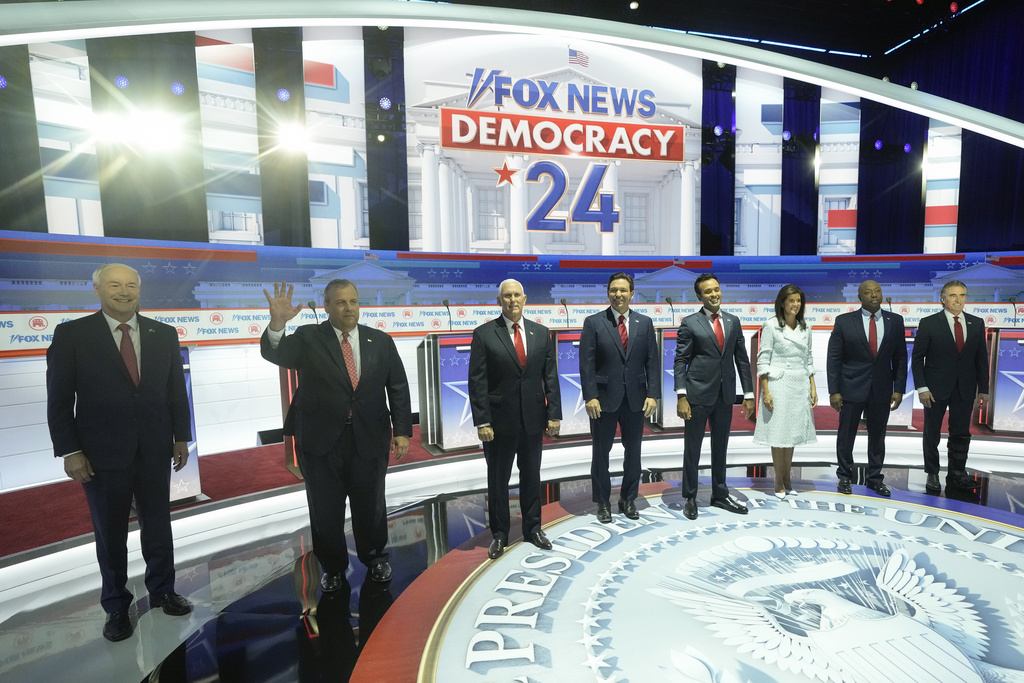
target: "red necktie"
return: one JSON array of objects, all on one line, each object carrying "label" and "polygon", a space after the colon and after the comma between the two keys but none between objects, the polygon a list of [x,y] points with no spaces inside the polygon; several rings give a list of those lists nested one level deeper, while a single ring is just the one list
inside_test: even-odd
[{"label": "red necktie", "polygon": [[954,333],[955,341],[958,353],[962,352],[964,345],[964,337],[963,328],[959,320],[959,316],[954,316]]},{"label": "red necktie", "polygon": [[353,349],[349,339],[349,333],[343,331],[343,337],[341,345],[342,351],[346,367],[354,390],[358,385],[359,378],[356,367]]},{"label": "red necktie", "polygon": [[619,318],[619,322],[618,329],[624,352],[627,348],[628,338],[628,334],[627,327],[625,323],[624,315],[620,314]]},{"label": "red necktie", "polygon": [[873,356],[877,355],[878,344],[877,335],[877,330],[875,317],[872,313],[869,331],[869,343],[871,352]]},{"label": "red necktie", "polygon": [[116,329],[121,332],[120,346],[119,348],[121,356],[128,372],[134,384],[138,386],[140,380],[137,357],[134,346],[131,340],[130,335],[131,326],[126,323],[121,323]]},{"label": "red necktie", "polygon": [[716,336],[720,350],[724,350],[724,344],[725,340],[724,331],[720,320],[720,316],[714,312],[711,316]]},{"label": "red necktie", "polygon": [[519,325],[518,323],[513,323],[514,343],[521,367],[525,367],[527,356]]}]

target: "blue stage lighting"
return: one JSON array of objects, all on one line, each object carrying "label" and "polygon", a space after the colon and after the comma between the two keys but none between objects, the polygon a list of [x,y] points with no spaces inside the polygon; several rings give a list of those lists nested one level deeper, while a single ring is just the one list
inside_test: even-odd
[{"label": "blue stage lighting", "polygon": [[904,152],[909,154],[911,152],[912,148],[911,144],[907,142],[904,146],[903,150]]},{"label": "blue stage lighting", "polygon": [[129,79],[123,75],[119,75],[115,77],[114,82],[115,86],[120,89],[126,89],[129,85]]},{"label": "blue stage lighting", "polygon": [[791,138],[791,132],[785,129],[782,133],[782,139],[785,141],[789,141]]},{"label": "blue stage lighting", "polygon": [[379,104],[380,108],[386,111],[392,107],[392,101],[387,97],[380,97]]},{"label": "blue stage lighting", "polygon": [[874,144],[874,148],[879,151],[883,148],[883,144],[881,140],[876,140]]},{"label": "blue stage lighting", "polygon": [[7,84],[7,82],[3,75],[0,75],[0,89],[6,88]]},{"label": "blue stage lighting", "polygon": [[279,100],[283,102],[287,102],[291,96],[289,90],[282,88],[277,91],[276,95]]},{"label": "blue stage lighting", "polygon": [[721,136],[723,133],[723,127],[719,125],[714,127],[713,131],[716,136]]},{"label": "blue stage lighting", "polygon": [[173,82],[171,85],[171,91],[174,95],[179,96],[183,94],[185,90],[184,85],[179,82]]}]

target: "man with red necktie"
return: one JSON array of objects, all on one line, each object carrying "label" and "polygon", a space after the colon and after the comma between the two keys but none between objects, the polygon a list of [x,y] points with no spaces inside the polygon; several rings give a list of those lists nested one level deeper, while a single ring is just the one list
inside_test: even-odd
[{"label": "man with red necktie", "polygon": [[685,420],[683,481],[684,515],[691,520],[697,517],[698,466],[705,429],[711,423],[711,470],[712,482],[711,505],[735,514],[747,514],[748,508],[730,495],[726,482],[726,454],[731,425],[737,374],[743,391],[743,413],[748,417],[754,411],[753,384],[740,318],[721,310],[722,292],[715,274],[705,273],[696,278],[694,289],[703,306],[700,310],[682,320],[677,333],[677,344],[674,362],[674,378],[677,395],[677,415]]},{"label": "man with red necktie", "polygon": [[911,365],[918,397],[924,407],[925,421],[922,442],[927,479],[926,492],[933,495],[940,493],[938,443],[944,414],[949,411],[947,448],[948,464],[946,480],[947,489],[973,490],[979,486],[965,471],[971,437],[970,424],[973,410],[988,399],[989,382],[988,354],[984,320],[964,312],[968,289],[962,281],[950,280],[943,285],[940,295],[944,310],[921,319],[914,342]]},{"label": "man with red necktie", "polygon": [[169,496],[171,464],[176,472],[185,467],[191,435],[191,418],[177,333],[173,327],[138,314],[141,281],[137,270],[122,264],[106,264],[93,273],[93,287],[100,302],[101,312],[58,325],[47,353],[47,415],[55,456],[64,458],[64,468],[69,477],[82,483],[90,509],[102,582],[100,603],[107,615],[102,635],[109,641],[127,640],[135,630],[128,612],[134,597],[128,589],[127,536],[133,496],[135,501],[143,556],[146,561],[145,586],[149,593],[149,605],[173,616],[188,615],[193,606],[176,592]]},{"label": "man with red necktie", "polygon": [[483,446],[487,466],[489,523],[493,538],[488,554],[492,560],[501,557],[508,542],[510,528],[509,485],[513,461],[518,463],[523,537],[540,549],[551,549],[551,544],[541,528],[540,471],[543,434],[557,436],[560,427],[561,405],[554,345],[549,328],[528,320],[523,315],[526,299],[522,284],[509,278],[500,284],[498,298],[502,313],[497,319],[483,323],[474,330],[471,346],[468,387],[474,423]]},{"label": "man with red necktie", "polygon": [[272,318],[261,340],[261,352],[266,361],[298,371],[298,385],[286,422],[295,436],[299,465],[305,481],[314,552],[322,567],[321,587],[326,594],[342,589],[349,560],[345,532],[346,497],[351,505],[352,530],[358,559],[367,567],[369,578],[383,584],[392,578],[386,545],[388,540],[385,481],[390,452],[399,460],[407,454],[412,430],[410,393],[404,366],[393,339],[383,331],[359,324],[359,294],[354,282],[338,278],[328,283],[324,291],[324,307],[329,319],[322,323],[299,326],[292,334],[285,334],[286,323],[298,314],[303,305],[292,306],[293,286],[275,282],[273,296],[264,289]]},{"label": "man with red necktie", "polygon": [[881,285],[869,279],[858,286],[858,298],[862,304],[862,309],[837,316],[829,341],[826,367],[831,406],[840,413],[836,444],[838,468],[838,493],[852,494],[853,472],[853,448],[861,416],[865,417],[868,432],[866,486],[885,498],[891,495],[881,471],[884,464],[885,434],[890,413],[901,405],[907,377],[907,360],[904,321],[900,315],[880,309],[883,301]]}]

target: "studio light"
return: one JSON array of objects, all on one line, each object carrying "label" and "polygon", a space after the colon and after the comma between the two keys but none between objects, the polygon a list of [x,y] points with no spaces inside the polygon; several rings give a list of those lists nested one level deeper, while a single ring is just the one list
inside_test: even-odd
[{"label": "studio light", "polygon": [[307,149],[308,145],[308,137],[304,126],[297,124],[282,124],[278,131],[278,146],[283,149],[295,151],[303,151]]},{"label": "studio light", "polygon": [[179,147],[183,138],[183,129],[180,119],[166,112],[157,111],[147,112],[138,111],[132,114],[124,115],[108,114],[95,117],[91,127],[94,139],[108,143],[122,144],[138,150],[157,151],[167,151]]},{"label": "studio light", "polygon": [[6,88],[7,84],[7,82],[4,76],[0,74],[0,89]]},{"label": "studio light", "polygon": [[282,102],[287,102],[291,96],[289,91],[285,88],[282,88],[277,91],[276,95],[278,99]]},{"label": "studio light", "polygon": [[392,105],[391,100],[387,97],[381,97],[379,101],[379,105],[381,109],[386,111],[391,109]]},{"label": "studio light", "polygon": [[382,143],[386,142],[387,138],[385,134],[381,133],[377,135],[377,141],[381,143]]},{"label": "studio light", "polygon": [[639,3],[635,1],[631,2],[630,1],[629,8],[632,10],[637,10],[639,6]]},{"label": "studio light", "polygon": [[782,133],[782,139],[785,141],[789,141],[791,138],[791,132],[785,129]]},{"label": "studio light", "polygon": [[115,86],[120,89],[126,89],[130,83],[128,78],[122,75],[115,76],[114,82]]},{"label": "studio light", "polygon": [[876,140],[874,144],[874,148],[878,151],[881,151],[883,144],[881,140]]},{"label": "studio light", "polygon": [[179,96],[183,95],[185,89],[183,84],[176,81],[171,84],[170,88],[173,95]]},{"label": "studio light", "polygon": [[904,146],[903,150],[904,152],[909,154],[911,152],[912,148],[911,144],[907,142]]},{"label": "studio light", "polygon": [[716,125],[713,130],[715,136],[720,136],[723,134],[724,130],[722,126],[718,125]]}]

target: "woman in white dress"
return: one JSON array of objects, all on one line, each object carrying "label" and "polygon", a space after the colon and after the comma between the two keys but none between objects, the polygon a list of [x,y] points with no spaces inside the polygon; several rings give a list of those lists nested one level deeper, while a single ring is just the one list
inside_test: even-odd
[{"label": "woman in white dress", "polygon": [[804,321],[805,293],[796,285],[786,285],[780,291],[775,302],[776,318],[765,323],[761,330],[757,364],[761,397],[753,439],[754,443],[771,447],[775,476],[775,495],[780,499],[797,494],[791,483],[791,470],[794,446],[817,442],[812,409],[817,403],[817,399],[811,350],[811,331]]}]

